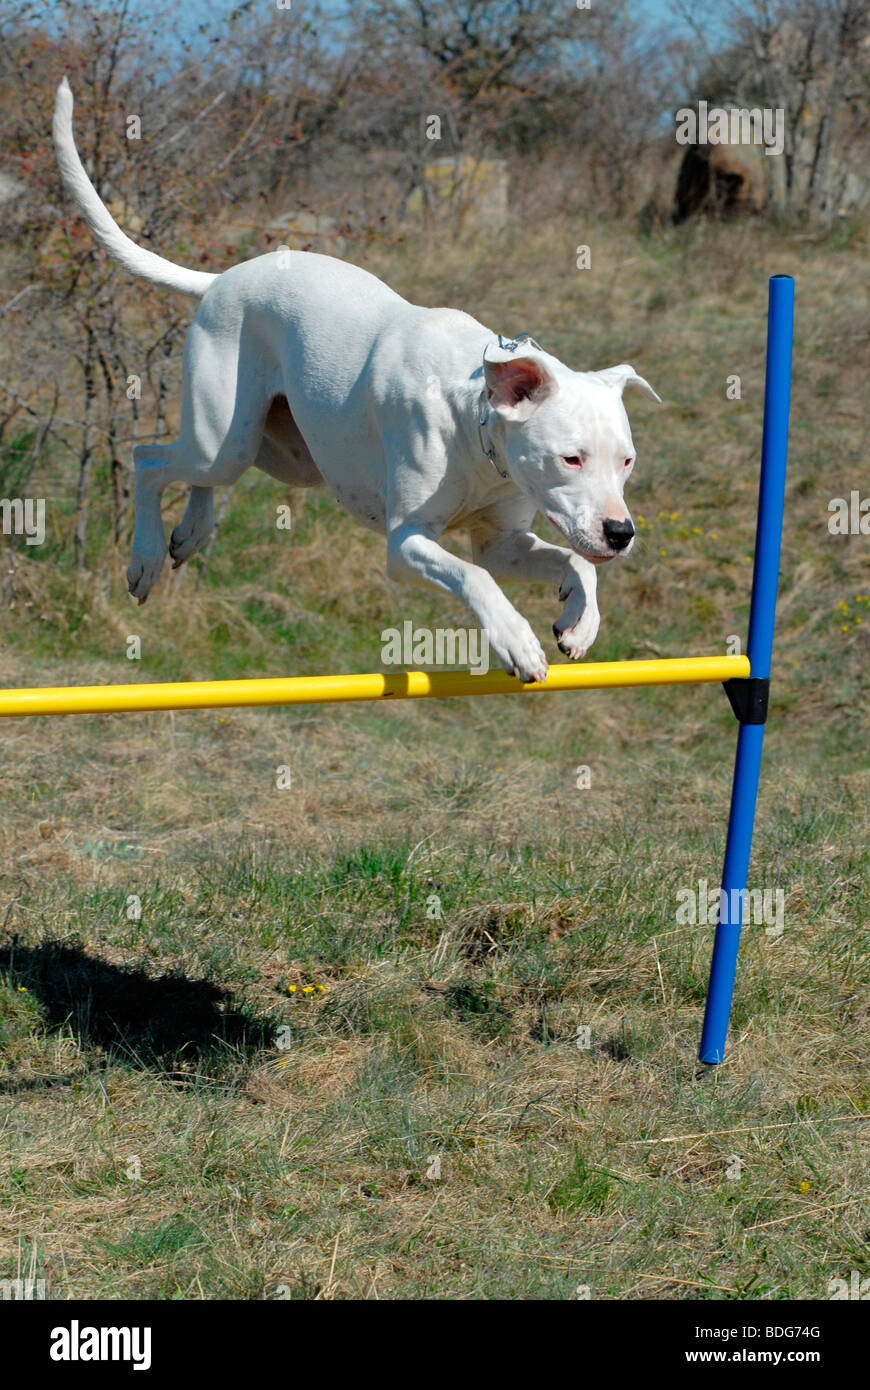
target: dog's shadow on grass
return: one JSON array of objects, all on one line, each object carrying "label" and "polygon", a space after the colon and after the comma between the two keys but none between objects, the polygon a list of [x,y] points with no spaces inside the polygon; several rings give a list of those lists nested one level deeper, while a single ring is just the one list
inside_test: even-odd
[{"label": "dog's shadow on grass", "polygon": [[[276,1022],[235,998],[231,991],[203,978],[190,978],[178,972],[155,977],[136,967],[108,963],[73,943],[48,940],[34,947],[12,941],[0,946],[0,971],[13,987],[29,992],[40,1006],[45,1027],[52,1029],[62,1028],[90,1057],[90,1062],[116,1060],[143,1069],[159,1068],[179,1081],[190,1081],[204,1074],[214,1079],[227,1074],[275,1042]],[[0,1084],[0,1090],[30,1089],[32,1083],[10,1077]],[[70,1079],[57,1077],[59,1085]]]}]

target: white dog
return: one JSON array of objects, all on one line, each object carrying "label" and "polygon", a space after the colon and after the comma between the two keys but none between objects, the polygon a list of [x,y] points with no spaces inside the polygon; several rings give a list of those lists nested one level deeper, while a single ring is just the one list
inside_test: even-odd
[{"label": "white dog", "polygon": [[[496,579],[535,578],[557,585],[564,607],[553,628],[560,650],[574,659],[585,655],[599,630],[595,566],[631,549],[634,531],[622,494],[636,457],[621,394],[627,383],[660,400],[649,385],[625,363],[600,372],[573,372],[526,336],[507,342],[459,310],[412,306],[371,274],[330,257],[281,249],[235,266],[219,275],[184,269],[135,244],[119,229],[88,178],[73,141],[71,91],[65,78],[57,90],[53,133],[62,179],[100,245],[129,271],[172,290],[204,297],[185,339],[180,433],[176,443],[139,445],[134,451],[136,524],[127,582],[131,593],[143,603],[162,569],[167,549],[160,508],[162,491],[171,482],[192,485],[186,510],[167,547],[177,567],[195,553],[213,528],[213,487],[234,483],[251,464],[295,487],[327,483],[354,519],[386,535],[388,575],[423,579],[461,598],[481,625],[500,664],[524,682],[546,679],[547,657],[529,624],[503,594]],[[458,558],[438,544],[443,533],[458,526],[470,531],[474,563]],[[548,544],[529,529],[538,510],[558,529],[570,549]]]}]

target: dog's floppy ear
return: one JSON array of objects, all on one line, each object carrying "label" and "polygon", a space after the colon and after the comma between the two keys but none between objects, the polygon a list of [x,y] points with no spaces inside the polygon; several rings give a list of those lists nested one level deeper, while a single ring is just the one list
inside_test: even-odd
[{"label": "dog's floppy ear", "polygon": [[493,409],[506,420],[526,421],[555,388],[555,380],[541,359],[525,350],[513,352],[500,348],[488,349],[484,359],[484,373],[488,398]]},{"label": "dog's floppy ear", "polygon": [[607,384],[618,390],[621,396],[626,385],[638,387],[648,396],[661,405],[661,399],[645,379],[639,376],[631,365],[625,363],[594,373]]}]

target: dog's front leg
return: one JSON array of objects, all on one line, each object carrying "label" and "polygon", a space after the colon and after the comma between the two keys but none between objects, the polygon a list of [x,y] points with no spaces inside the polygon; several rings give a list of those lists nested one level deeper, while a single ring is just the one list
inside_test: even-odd
[{"label": "dog's front leg", "polygon": [[387,571],[391,580],[412,577],[429,582],[459,597],[470,609],[487,635],[491,648],[502,667],[525,682],[545,680],[547,671],[547,661],[543,650],[531,627],[504,595],[489,572],[446,551],[429,532],[412,524],[396,526],[387,537]]},{"label": "dog's front leg", "polygon": [[529,531],[517,530],[494,532],[489,528],[471,529],[474,559],[498,579],[528,579],[556,584],[564,607],[553,627],[559,650],[573,659],[579,659],[587,653],[598,633],[600,617],[597,601],[597,575],[595,566],[572,551],[546,542]]},{"label": "dog's front leg", "polygon": [[597,599],[597,569],[593,564],[572,552],[567,552],[568,562],[559,587],[559,596],[564,605],[560,617],[553,623],[553,631],[560,651],[575,661],[585,656],[597,637],[600,624],[600,615]]}]

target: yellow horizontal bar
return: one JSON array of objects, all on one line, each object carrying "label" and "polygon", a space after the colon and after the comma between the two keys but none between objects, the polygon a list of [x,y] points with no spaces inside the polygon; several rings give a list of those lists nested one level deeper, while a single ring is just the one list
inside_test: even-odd
[{"label": "yellow horizontal bar", "polygon": [[578,664],[551,665],[545,682],[524,684],[500,670],[477,676],[465,671],[431,673],[420,671],[212,681],[0,690],[0,716],[46,715],[279,705],[494,694],[543,693],[569,690],[671,684],[717,682],[750,675],[750,664],[746,656],[716,656]]}]

